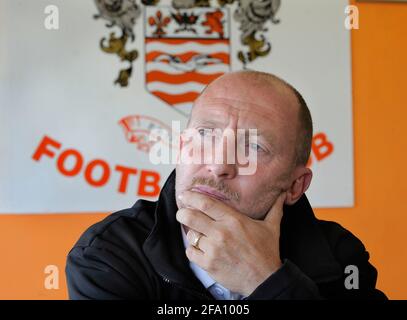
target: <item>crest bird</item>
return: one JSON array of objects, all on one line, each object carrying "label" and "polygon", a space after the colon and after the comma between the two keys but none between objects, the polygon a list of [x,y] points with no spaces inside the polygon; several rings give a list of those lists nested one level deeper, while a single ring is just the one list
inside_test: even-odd
[{"label": "crest bird", "polygon": [[162,54],[155,59],[156,62],[168,61],[169,65],[175,69],[180,71],[189,72],[194,71],[203,67],[210,64],[217,64],[222,63],[222,60],[215,58],[210,57],[210,55],[202,54],[198,54],[191,57],[188,61],[184,62],[180,59],[180,57],[168,54]]}]

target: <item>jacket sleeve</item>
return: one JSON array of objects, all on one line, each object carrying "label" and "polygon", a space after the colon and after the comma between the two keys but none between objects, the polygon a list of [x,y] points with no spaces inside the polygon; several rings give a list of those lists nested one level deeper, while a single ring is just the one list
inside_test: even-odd
[{"label": "jacket sleeve", "polygon": [[112,252],[103,248],[97,248],[90,246],[77,246],[72,249],[67,257],[66,272],[69,299],[93,299],[104,300],[127,299],[149,299],[151,289],[146,283],[148,276],[143,273],[141,269],[136,273],[131,271],[129,265],[129,261],[135,260],[130,257],[128,259],[118,252]]},{"label": "jacket sleeve", "polygon": [[260,285],[255,289],[253,293],[246,298],[248,300],[308,300],[322,299],[319,292],[317,285],[308,277],[293,263],[290,260],[286,259],[281,267]]},{"label": "jacket sleeve", "polygon": [[320,283],[319,288],[321,295],[329,299],[365,300],[386,300],[387,298],[385,294],[376,288],[377,278],[378,273],[376,269],[369,261],[370,256],[362,242],[349,231],[336,224],[342,231],[341,235],[338,240],[334,242],[333,251],[335,256],[343,271],[341,276],[338,280],[326,283]]},{"label": "jacket sleeve", "polygon": [[[387,299],[386,295],[376,288],[377,270],[369,262],[369,255],[361,241],[348,231],[340,227],[342,231],[332,246],[333,253],[343,272],[334,280],[316,283],[301,271],[294,263],[289,260],[285,260],[283,266],[262,283],[251,295],[245,298],[249,300],[294,299],[301,300],[320,299],[375,300],[382,300]],[[352,274],[346,271],[347,266],[352,266],[353,270],[357,270],[357,274]],[[355,277],[350,281],[354,284],[349,287],[349,276]],[[353,282],[356,281],[357,285]]]}]

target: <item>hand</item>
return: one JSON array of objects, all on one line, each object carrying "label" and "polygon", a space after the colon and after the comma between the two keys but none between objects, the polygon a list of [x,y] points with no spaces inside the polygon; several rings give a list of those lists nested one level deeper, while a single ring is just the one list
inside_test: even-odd
[{"label": "hand", "polygon": [[283,205],[287,195],[283,191],[267,214],[264,220],[255,220],[239,212],[216,199],[197,192],[186,191],[178,197],[185,207],[178,211],[176,217],[179,222],[190,229],[187,235],[190,244],[198,232],[204,235],[200,238],[198,248],[189,245],[186,251],[188,259],[203,268],[215,280],[230,290],[247,296],[251,294],[254,290],[282,265],[279,250],[280,226],[283,210]]}]

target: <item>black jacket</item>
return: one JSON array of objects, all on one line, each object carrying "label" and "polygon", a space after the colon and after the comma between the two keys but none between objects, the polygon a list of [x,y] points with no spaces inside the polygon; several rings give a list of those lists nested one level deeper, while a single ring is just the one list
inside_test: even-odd
[{"label": "black jacket", "polygon": [[[140,200],[131,208],[114,213],[88,229],[71,250],[67,258],[66,273],[70,299],[166,299],[171,300],[184,299],[214,299],[190,270],[184,248],[179,224],[175,218],[177,207],[175,200],[175,172],[173,172],[164,185],[157,202]],[[284,214],[281,224],[280,249],[283,266],[258,287],[247,299],[379,299],[386,298],[384,294],[375,289],[377,270],[368,262],[369,256],[360,240],[336,223],[318,220],[314,215],[305,194],[294,206],[284,206]],[[349,265],[356,265],[359,271],[359,289],[345,289],[345,268]]]}]

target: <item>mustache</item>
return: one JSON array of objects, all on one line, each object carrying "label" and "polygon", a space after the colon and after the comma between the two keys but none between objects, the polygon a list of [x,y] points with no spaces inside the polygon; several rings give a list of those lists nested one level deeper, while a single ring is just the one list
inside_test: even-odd
[{"label": "mustache", "polygon": [[216,181],[210,178],[198,177],[194,177],[192,180],[191,187],[189,188],[193,188],[194,186],[201,185],[208,186],[215,189],[223,194],[228,198],[231,200],[234,200],[238,202],[240,198],[239,193],[231,190],[228,186],[221,181]]}]

